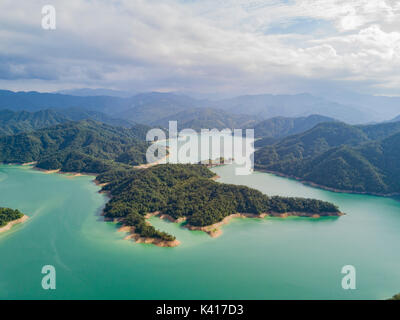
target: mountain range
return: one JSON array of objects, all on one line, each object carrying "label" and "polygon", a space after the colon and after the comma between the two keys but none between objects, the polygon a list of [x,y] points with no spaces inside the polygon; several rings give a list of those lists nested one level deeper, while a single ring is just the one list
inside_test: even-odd
[{"label": "mountain range", "polygon": [[220,117],[237,115],[241,116],[245,115],[258,121],[278,116],[289,117],[304,117],[314,114],[318,114],[352,124],[357,124],[382,121],[394,118],[399,112],[394,105],[393,99],[391,104],[386,103],[386,107],[382,108],[378,101],[388,101],[388,97],[374,97],[375,108],[363,106],[359,104],[349,104],[341,103],[309,94],[283,95],[273,95],[269,94],[257,95],[246,95],[228,99],[214,100],[198,99],[179,94],[154,92],[137,94],[131,97],[94,95],[88,96],[81,96],[53,93],[23,92],[16,92],[0,90],[0,109],[8,109],[14,111],[36,111],[46,109],[82,108],[86,110],[101,112],[113,117],[146,124],[153,124],[173,116],[177,118],[181,117],[185,118],[185,115],[178,115],[182,112],[189,112],[193,109],[193,113],[198,114],[204,111],[206,117],[212,108],[215,113],[220,112]]}]

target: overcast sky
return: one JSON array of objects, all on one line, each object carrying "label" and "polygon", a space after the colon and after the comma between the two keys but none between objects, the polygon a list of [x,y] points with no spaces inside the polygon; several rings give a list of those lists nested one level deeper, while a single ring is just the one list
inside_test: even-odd
[{"label": "overcast sky", "polygon": [[[0,89],[52,91],[62,89],[88,87],[140,91],[185,91],[229,93],[279,93],[312,92],[329,88],[341,88],[377,94],[400,95],[400,1],[389,0],[209,0],[51,0],[0,0]],[[43,30],[41,26],[42,8],[46,3],[56,7],[57,30]]]}]

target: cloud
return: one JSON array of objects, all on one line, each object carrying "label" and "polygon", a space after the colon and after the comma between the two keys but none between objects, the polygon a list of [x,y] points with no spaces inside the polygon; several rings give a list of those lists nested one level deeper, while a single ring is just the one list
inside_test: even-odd
[{"label": "cloud", "polygon": [[185,1],[181,0],[97,0],[51,1],[57,11],[57,30],[49,31],[41,29],[41,9],[48,1],[3,0],[0,4],[0,85],[11,88],[47,90],[51,88],[84,87],[107,87],[117,89],[141,91],[156,90],[179,90],[242,93],[311,90],[315,83],[347,84],[365,91],[399,93],[400,80],[395,71],[400,65],[399,52],[400,38],[399,25],[400,5],[397,1],[379,0],[323,0],[266,1],[222,0]]}]

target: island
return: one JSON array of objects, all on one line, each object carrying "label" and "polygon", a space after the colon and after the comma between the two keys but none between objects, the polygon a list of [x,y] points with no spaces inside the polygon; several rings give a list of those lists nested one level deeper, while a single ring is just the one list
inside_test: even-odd
[{"label": "island", "polygon": [[157,230],[149,223],[148,218],[155,215],[173,222],[182,222],[183,226],[192,230],[200,230],[206,232],[212,236],[217,236],[221,233],[220,226],[226,223],[233,217],[263,218],[267,216],[282,217],[294,216],[316,218],[324,216],[339,216],[343,215],[337,206],[331,203],[313,199],[280,197],[276,196],[270,197],[257,190],[244,186],[240,186],[221,183],[214,181],[215,174],[204,165],[194,164],[167,164],[150,167],[146,169],[111,170],[96,177],[96,182],[103,186],[101,192],[107,192],[111,198],[104,208],[104,215],[107,220],[121,223],[121,230],[130,232],[129,239],[133,238],[136,242],[152,243],[159,246],[165,246],[172,247],[180,244],[175,237],[162,231]]},{"label": "island", "polygon": [[29,217],[25,215],[18,210],[14,210],[9,208],[0,208],[0,233],[10,230],[14,225],[25,222],[28,218]]}]

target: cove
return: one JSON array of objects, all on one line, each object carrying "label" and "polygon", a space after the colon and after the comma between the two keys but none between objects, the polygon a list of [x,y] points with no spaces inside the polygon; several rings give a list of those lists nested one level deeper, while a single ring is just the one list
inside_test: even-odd
[{"label": "cove", "polygon": [[[0,299],[385,299],[400,291],[400,203],[396,199],[350,194],[338,194],[306,186],[296,181],[258,172],[245,176],[236,176],[232,164],[212,169],[221,177],[218,181],[251,186],[271,195],[311,197],[336,203],[347,215],[343,217],[317,219],[297,218],[235,219],[223,228],[223,234],[214,240],[204,233],[186,230],[179,225],[152,218],[151,222],[158,228],[174,234],[182,244],[175,248],[161,248],[123,240],[125,233],[117,233],[117,227],[111,223],[104,222],[100,214],[104,205],[108,200],[88,176],[71,178],[67,175],[47,174],[20,166],[0,166],[0,205],[18,209],[32,217],[25,224],[14,227],[11,231],[0,235]],[[47,264],[54,265],[57,271],[57,290],[47,292],[41,288],[41,268]],[[357,289],[345,291],[341,287],[341,267],[354,264],[357,271]]]}]

